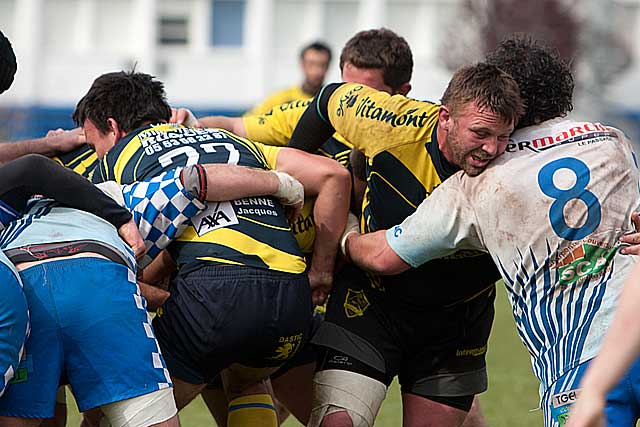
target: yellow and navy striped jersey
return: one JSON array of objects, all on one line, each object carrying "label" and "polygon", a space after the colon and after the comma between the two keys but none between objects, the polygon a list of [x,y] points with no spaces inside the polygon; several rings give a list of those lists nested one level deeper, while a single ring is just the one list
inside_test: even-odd
[{"label": "yellow and navy striped jersey", "polygon": [[314,95],[304,91],[300,85],[288,88],[273,93],[260,103],[246,112],[245,115],[250,116],[264,114],[276,106],[298,100],[306,100],[311,99]]},{"label": "yellow and navy striped jersey", "polygon": [[[169,250],[179,265],[197,262],[207,262],[250,266],[293,273],[302,273],[305,269],[305,262],[280,203],[272,197],[253,197],[222,202],[210,202],[205,210],[191,220],[191,224],[175,242],[170,245]],[[279,147],[272,147],[253,142],[220,129],[198,129],[168,124],[158,124],[135,130],[119,141],[105,156],[97,167],[93,177],[94,182],[114,180],[122,185],[153,177],[177,167],[195,164],[225,163],[263,169],[275,168]]]},{"label": "yellow and navy striped jersey", "polygon": [[[415,211],[422,201],[444,180],[459,169],[448,162],[438,147],[437,130],[439,105],[374,90],[363,85],[350,83],[342,85],[331,95],[328,105],[328,119],[337,133],[342,135],[367,157],[367,187],[362,207],[361,232],[369,232],[390,228],[400,223]],[[374,286],[382,286],[386,292],[396,294],[408,302],[448,304],[466,299],[492,286],[499,276],[490,258],[477,252],[461,252],[447,259],[434,260],[400,275],[373,279]]]},{"label": "yellow and navy striped jersey", "polygon": [[[297,100],[279,105],[275,106],[269,111],[260,115],[247,115],[242,118],[246,134],[249,139],[270,145],[283,146],[287,145],[296,126],[302,115],[311,101],[312,100]],[[338,134],[335,134],[318,149],[317,154],[334,159],[347,168],[349,165],[349,156],[352,146],[348,141]]]},{"label": "yellow and navy striped jersey", "polygon": [[98,162],[97,156],[94,150],[90,146],[86,144],[70,152],[60,154],[52,158],[56,162],[91,180],[94,169]]}]

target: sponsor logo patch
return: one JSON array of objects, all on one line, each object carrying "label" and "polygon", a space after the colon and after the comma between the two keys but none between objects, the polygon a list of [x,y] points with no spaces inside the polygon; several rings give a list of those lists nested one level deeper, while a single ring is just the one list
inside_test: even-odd
[{"label": "sponsor logo patch", "polygon": [[348,318],[352,318],[362,316],[366,310],[370,305],[369,301],[363,291],[348,289],[344,304],[345,312]]},{"label": "sponsor logo patch", "polygon": [[279,345],[275,351],[275,356],[272,357],[272,359],[277,360],[287,360],[293,356],[298,349],[300,345],[302,338],[302,333],[290,336],[281,336],[279,339]]},{"label": "sponsor logo patch", "polygon": [[232,206],[230,202],[225,201],[223,202],[213,202],[209,203],[206,209],[197,215],[193,217],[191,221],[198,235],[202,236],[217,229],[238,224],[239,222]]},{"label": "sponsor logo patch", "polygon": [[584,240],[572,243],[561,251],[558,257],[555,261],[550,263],[550,267],[556,269],[560,276],[559,284],[562,286],[568,286],[580,281],[588,276],[597,277],[601,275],[606,271],[618,248],[593,239],[584,239]]}]

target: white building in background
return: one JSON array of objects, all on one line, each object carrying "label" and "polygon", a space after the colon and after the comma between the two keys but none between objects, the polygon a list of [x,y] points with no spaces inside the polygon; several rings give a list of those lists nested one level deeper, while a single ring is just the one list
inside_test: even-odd
[{"label": "white building in background", "polygon": [[[0,28],[12,41],[18,57],[19,68],[13,88],[0,98],[0,107],[16,107],[71,108],[88,88],[94,78],[102,73],[131,68],[135,63],[138,70],[154,74],[164,81],[171,104],[199,109],[240,111],[250,106],[272,91],[302,81],[298,65],[298,55],[301,45],[320,38],[330,44],[335,54],[328,81],[339,81],[338,56],[346,40],[359,30],[385,26],[404,36],[412,47],[414,55],[413,89],[411,95],[416,98],[438,100],[450,76],[441,59],[443,39],[452,35],[447,26],[455,19],[460,0],[0,0]],[[617,7],[615,15],[595,13],[600,23],[621,29],[634,58],[640,58],[640,27],[637,23],[640,0],[605,0]],[[640,60],[636,62],[608,88],[615,105],[640,112]],[[573,2],[575,8],[590,20],[588,5],[598,5],[602,0],[578,0]]]},{"label": "white building in background", "polygon": [[457,0],[0,0],[0,28],[12,41],[18,57],[19,69],[12,91],[0,98],[0,105],[35,105],[72,107],[88,88],[93,79],[100,74],[137,65],[138,70],[154,74],[164,81],[172,104],[208,108],[245,109],[272,91],[302,81],[297,59],[302,44],[321,39],[329,43],[334,52],[329,81],[339,81],[338,58],[344,43],[358,30],[386,26],[404,36],[413,48],[415,65],[413,84],[415,97],[438,99],[450,75],[437,59],[440,42],[437,28],[443,27],[455,9]]}]

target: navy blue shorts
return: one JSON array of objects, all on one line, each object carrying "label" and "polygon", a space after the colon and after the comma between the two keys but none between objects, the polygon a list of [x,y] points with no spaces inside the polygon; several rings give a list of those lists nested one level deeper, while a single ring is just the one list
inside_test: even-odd
[{"label": "navy blue shorts", "polygon": [[309,284],[306,276],[250,267],[202,263],[195,267],[182,268],[171,284],[171,296],[159,310],[153,325],[170,373],[180,379],[193,384],[211,383],[219,372],[233,363],[238,363],[252,367],[278,367],[293,357],[306,341],[312,314],[312,304]]}]

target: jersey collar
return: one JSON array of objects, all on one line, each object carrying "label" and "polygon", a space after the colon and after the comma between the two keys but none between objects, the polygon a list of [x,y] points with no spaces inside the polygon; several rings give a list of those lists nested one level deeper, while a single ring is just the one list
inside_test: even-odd
[{"label": "jersey collar", "polygon": [[442,152],[439,148],[437,138],[437,132],[438,124],[436,123],[432,132],[430,141],[425,144],[425,148],[430,156],[435,169],[441,181],[443,181],[451,176],[461,169],[454,165],[447,160]]}]

